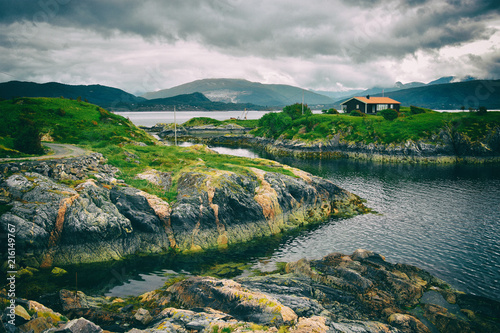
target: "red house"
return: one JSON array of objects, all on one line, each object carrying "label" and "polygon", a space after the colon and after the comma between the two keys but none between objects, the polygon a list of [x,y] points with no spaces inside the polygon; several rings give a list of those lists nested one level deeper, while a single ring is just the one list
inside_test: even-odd
[{"label": "red house", "polygon": [[380,110],[389,109],[394,109],[399,112],[400,107],[401,103],[388,97],[370,97],[369,95],[365,97],[353,97],[345,102],[341,103],[342,109],[343,111],[348,113],[354,110],[359,110],[364,113],[370,114],[374,114]]}]

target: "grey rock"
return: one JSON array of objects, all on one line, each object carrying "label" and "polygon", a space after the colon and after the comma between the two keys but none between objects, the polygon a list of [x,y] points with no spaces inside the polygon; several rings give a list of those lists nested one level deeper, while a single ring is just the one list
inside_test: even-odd
[{"label": "grey rock", "polygon": [[337,323],[333,323],[334,332],[343,333],[400,333],[401,331],[396,328],[377,322],[372,322],[368,321],[364,322],[358,321],[347,321],[345,322]]},{"label": "grey rock", "polygon": [[66,324],[62,330],[58,330],[55,332],[60,332],[83,333],[99,333],[103,331],[100,327],[84,318],[78,318],[80,319],[76,319],[72,320]]},{"label": "grey rock", "polygon": [[144,196],[138,194],[140,191],[134,188],[126,187],[113,187],[110,192],[110,198],[113,203],[118,209],[118,211],[131,221],[133,227],[138,230],[150,233],[159,233],[162,227],[162,223],[156,215],[154,211],[150,206],[147,200]]},{"label": "grey rock", "polygon": [[139,309],[138,309],[134,316],[135,320],[136,320],[142,324],[145,325],[149,324],[152,320],[153,318],[150,314],[148,310],[141,308]]},{"label": "grey rock", "polygon": [[8,190],[12,195],[13,197],[17,199],[21,199],[24,193],[28,192],[34,185],[25,177],[21,175],[17,174],[15,174],[6,179],[5,184]]}]

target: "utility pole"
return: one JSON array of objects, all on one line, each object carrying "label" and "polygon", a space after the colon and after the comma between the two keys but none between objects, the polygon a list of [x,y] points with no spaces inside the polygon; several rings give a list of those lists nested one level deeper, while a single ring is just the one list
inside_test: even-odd
[{"label": "utility pole", "polygon": [[305,114],[304,113],[304,90],[302,90],[302,101],[301,108],[302,106],[301,115]]},{"label": "utility pole", "polygon": [[175,146],[177,146],[177,137],[176,122],[176,108],[174,105],[174,134],[175,142]]}]

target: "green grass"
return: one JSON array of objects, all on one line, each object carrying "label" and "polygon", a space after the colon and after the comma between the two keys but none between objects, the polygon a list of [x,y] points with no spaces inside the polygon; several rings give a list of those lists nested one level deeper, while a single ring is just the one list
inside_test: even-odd
[{"label": "green grass", "polygon": [[[42,134],[48,134],[55,142],[76,144],[89,150],[102,153],[111,165],[119,168],[121,172],[118,176],[128,184],[149,193],[155,194],[169,202],[175,201],[177,194],[177,180],[182,172],[213,173],[217,170],[231,171],[241,174],[249,174],[251,167],[272,172],[277,172],[295,177],[292,172],[271,161],[262,159],[251,159],[218,154],[201,145],[188,147],[164,146],[143,130],[138,128],[128,120],[92,104],[59,98],[19,98],[19,99],[0,101],[0,150],[0,155],[14,157],[13,143],[20,125],[18,120],[22,117],[29,117],[37,126]],[[135,179],[136,175],[149,169],[172,173],[172,187],[167,191],[144,180]],[[222,122],[207,118],[199,118],[192,121],[193,124],[212,123],[217,124]],[[146,143],[146,146],[134,145],[138,142]],[[67,184],[73,186],[78,182]],[[239,123],[249,122],[243,120]],[[0,210],[8,208],[0,207]]]},{"label": "green grass", "polygon": [[[469,112],[449,113],[441,113],[429,111],[419,114],[410,115],[409,108],[402,108],[400,116],[394,120],[390,121],[376,115],[367,115],[363,117],[356,117],[344,114],[336,115],[315,115],[300,118],[295,120],[278,135],[283,139],[297,139],[305,141],[326,140],[332,139],[335,135],[339,135],[342,140],[349,142],[396,144],[403,143],[409,140],[422,140],[428,142],[435,140],[435,136],[443,130],[449,130],[466,134],[472,140],[482,140],[496,127],[500,126],[500,112],[489,112],[484,115]],[[267,128],[259,127],[251,132],[258,136],[265,136]]]},{"label": "green grass", "polygon": [[155,140],[128,120],[92,104],[60,98],[18,98],[11,100],[0,101],[0,156],[12,155],[17,132],[22,124],[19,119],[23,117],[32,120],[38,128],[41,134],[50,136],[55,142],[79,144],[102,142],[118,144],[122,142],[140,141],[151,145]]},{"label": "green grass", "polygon": [[[121,178],[128,184],[149,193],[154,194],[170,202],[175,201],[177,194],[177,180],[182,172],[192,172],[209,173],[218,170],[230,171],[240,174],[247,174],[251,171],[247,168],[252,167],[271,172],[277,172],[295,177],[292,172],[277,165],[272,161],[261,159],[250,159],[242,157],[223,155],[209,150],[204,146],[199,145],[188,147],[162,146],[108,145],[97,148],[89,144],[88,148],[100,152],[108,159],[108,163],[118,167],[121,171]],[[135,179],[136,175],[149,169],[154,169],[165,172],[172,172],[172,188],[167,191],[144,180]],[[128,161],[125,152],[135,155],[139,158]]]}]

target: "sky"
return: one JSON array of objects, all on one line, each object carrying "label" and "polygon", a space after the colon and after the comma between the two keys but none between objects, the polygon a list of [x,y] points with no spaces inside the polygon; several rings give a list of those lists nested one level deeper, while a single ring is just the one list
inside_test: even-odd
[{"label": "sky", "polygon": [[12,80],[74,84],[100,84],[115,87],[136,94],[164,89],[203,78],[239,78],[262,83],[287,84],[315,90],[337,91],[378,86],[390,87],[397,81],[405,83],[417,81],[426,83],[443,76],[471,76],[482,79],[500,79],[500,0],[204,0],[0,0],[0,83]]}]

